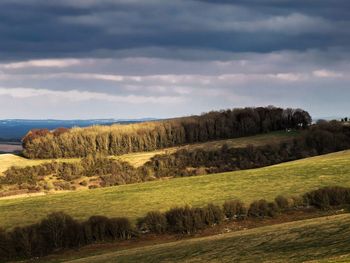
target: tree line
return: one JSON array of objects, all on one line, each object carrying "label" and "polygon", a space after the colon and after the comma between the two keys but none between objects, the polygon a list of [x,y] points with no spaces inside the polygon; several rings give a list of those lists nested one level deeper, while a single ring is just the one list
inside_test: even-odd
[{"label": "tree line", "polygon": [[[6,170],[0,178],[0,187],[3,185],[9,185],[16,186],[20,189],[27,189],[33,191],[50,190],[48,184],[45,180],[47,176],[56,177],[56,181],[53,181],[53,186],[57,190],[75,190],[74,187],[69,183],[82,177],[97,177],[98,179],[97,183],[102,187],[132,183],[142,182],[152,180],[150,173],[147,172],[145,167],[135,168],[127,162],[112,159],[105,156],[97,155],[90,155],[78,161],[68,162],[60,162],[54,161],[33,166],[19,167],[13,166]],[[81,181],[81,186],[88,183],[84,181]],[[95,181],[94,186],[96,187]]]},{"label": "tree line", "polygon": [[0,229],[0,261],[29,258],[40,257],[65,249],[77,248],[91,244],[105,242],[114,242],[122,240],[135,239],[147,233],[161,234],[166,233],[189,235],[229,220],[263,219],[276,216],[291,209],[300,210],[311,206],[317,209],[330,209],[334,207],[348,207],[350,203],[350,188],[336,187],[327,187],[305,193],[303,196],[287,198],[280,195],[270,202],[264,199],[253,201],[249,206],[238,200],[228,200],[221,206],[213,204],[209,204],[203,207],[192,207],[188,206],[171,208],[165,212],[153,211],[149,212],[143,217],[138,219],[135,227],[128,219],[123,217],[113,218],[108,218],[104,216],[92,216],[84,221],[78,221],[63,212],[53,212],[36,224],[16,228],[6,231]]},{"label": "tree line", "polygon": [[35,158],[45,159],[49,158],[74,157],[85,157],[90,154],[117,155],[133,152],[148,151],[163,148],[198,142],[203,142],[211,140],[233,138],[286,129],[306,128],[311,122],[311,118],[307,111],[299,109],[284,109],[271,106],[270,107],[244,108],[211,112],[198,116],[194,116],[142,123],[126,125],[98,126],[94,126],[86,128],[73,128],[71,129],[59,128],[53,131],[45,129],[39,129],[31,130],[23,139],[24,156],[34,159]]},{"label": "tree line", "polygon": [[[58,179],[67,182],[67,184],[60,183],[56,188],[67,190],[74,190],[69,182],[84,176],[91,177],[98,177],[98,181],[94,183],[94,187],[100,186],[102,187],[149,181],[164,177],[170,177],[191,176],[238,170],[257,168],[280,163],[338,151],[350,148],[350,126],[344,125],[340,122],[334,121],[330,122],[323,122],[313,125],[292,140],[277,144],[273,143],[257,147],[249,146],[242,148],[230,148],[226,145],[218,149],[182,149],[170,154],[161,154],[153,157],[141,167],[136,168],[128,163],[101,155],[90,155],[74,162],[52,162],[30,167],[10,167],[0,179],[0,185],[17,185],[22,189],[34,189],[42,184],[45,176],[52,175]],[[45,189],[45,184],[41,187]]]},{"label": "tree line", "polygon": [[155,177],[179,176],[187,176],[222,172],[247,169],[257,168],[280,163],[319,155],[349,149],[350,147],[350,126],[344,125],[336,121],[330,122],[323,122],[312,126],[300,135],[291,141],[283,142],[279,144],[270,144],[262,146],[249,146],[242,148],[230,148],[226,145],[218,149],[211,150],[199,149],[189,150],[185,148],[171,154],[163,154],[155,156],[143,166],[153,169],[153,173]]}]

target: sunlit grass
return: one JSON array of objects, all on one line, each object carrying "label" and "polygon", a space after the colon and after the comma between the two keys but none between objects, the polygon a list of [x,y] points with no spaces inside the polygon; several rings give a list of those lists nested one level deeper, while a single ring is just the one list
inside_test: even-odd
[{"label": "sunlit grass", "polygon": [[[225,234],[208,237],[185,240],[170,243],[109,252],[98,255],[65,262],[82,263],[137,262],[244,262],[308,262],[312,260],[312,262],[339,262],[348,262],[349,256],[341,256],[350,254],[350,244],[348,241],[350,234],[350,214],[325,217],[251,229]],[[84,257],[84,254],[78,254],[74,258]],[[60,262],[58,259],[54,262]]]},{"label": "sunlit grass", "polygon": [[85,219],[90,216],[99,214],[111,217],[118,216],[125,216],[134,220],[151,210],[159,210],[163,211],[174,206],[188,204],[194,206],[200,206],[212,202],[220,204],[228,199],[239,198],[246,202],[262,198],[271,199],[280,194],[287,196],[302,194],[309,190],[325,186],[337,185],[350,187],[350,150],[327,155],[290,162],[263,168],[200,176],[164,180],[88,190],[34,197],[21,198],[8,200],[0,200],[0,226],[7,228],[36,222],[52,211],[64,211],[79,219]]}]

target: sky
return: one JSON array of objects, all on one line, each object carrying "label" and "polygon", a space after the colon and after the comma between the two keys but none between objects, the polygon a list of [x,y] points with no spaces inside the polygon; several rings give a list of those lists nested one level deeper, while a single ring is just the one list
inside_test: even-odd
[{"label": "sky", "polygon": [[350,0],[215,0],[62,0],[58,1],[36,0],[0,0],[0,118],[43,119],[141,118],[145,117],[160,118],[198,114],[208,111],[240,107],[273,105],[306,109],[314,118],[336,116],[350,116]]}]

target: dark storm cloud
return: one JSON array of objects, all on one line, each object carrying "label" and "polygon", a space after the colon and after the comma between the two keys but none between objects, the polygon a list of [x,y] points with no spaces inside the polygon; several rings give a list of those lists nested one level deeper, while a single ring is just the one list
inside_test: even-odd
[{"label": "dark storm cloud", "polygon": [[133,118],[149,116],[162,118],[203,112],[215,109],[273,104],[277,106],[306,108],[313,116],[348,115],[349,108],[347,99],[350,95],[350,29],[350,0],[215,0],[61,0],[57,1],[39,0],[0,0],[0,118],[98,118],[102,117]]},{"label": "dark storm cloud", "polygon": [[327,0],[293,0],[295,1],[287,0],[197,0],[195,1],[213,4],[227,4],[243,6],[247,6],[251,8],[255,8],[262,9],[268,12],[275,13],[281,13],[300,12],[314,15],[318,15],[332,18],[333,19],[339,19],[344,18],[348,19],[348,10],[350,7],[350,2],[347,0],[335,0],[331,1]]},{"label": "dark storm cloud", "polygon": [[[0,60],[18,60],[59,57],[122,57],[132,56],[169,57],[184,59],[210,59],[212,52],[260,52],[264,53],[281,50],[298,50],[319,49],[324,50],[332,48],[347,49],[350,43],[348,10],[350,6],[349,1],[283,1],[264,0],[232,1],[134,1],[85,0],[71,1],[66,0],[58,1],[29,0],[25,1],[11,0],[2,0],[0,4]],[[186,50],[202,51],[201,55],[196,57],[195,53]],[[162,52],[151,52],[162,48]]]}]

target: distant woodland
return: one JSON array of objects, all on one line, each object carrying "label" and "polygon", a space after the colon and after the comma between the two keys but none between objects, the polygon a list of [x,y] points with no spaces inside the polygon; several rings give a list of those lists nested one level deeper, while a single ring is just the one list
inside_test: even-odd
[{"label": "distant woodland", "polygon": [[24,155],[29,158],[34,159],[39,158],[44,159],[51,158],[86,157],[92,154],[111,155],[118,155],[132,152],[147,151],[191,143],[202,142],[213,140],[233,138],[286,129],[303,129],[308,127],[311,123],[311,118],[307,111],[299,109],[284,109],[271,106],[270,107],[244,108],[205,113],[199,116],[194,116],[158,121],[126,125],[98,126],[94,126],[86,128],[74,128],[70,129],[60,128],[50,131],[47,129],[35,129],[30,131],[23,139]]},{"label": "distant woodland", "polygon": [[[262,167],[275,164],[348,149],[350,148],[350,126],[336,121],[322,122],[315,124],[300,132],[300,136],[288,141],[279,143],[272,142],[261,146],[250,146],[239,148],[234,148],[224,145],[218,149],[182,149],[175,152],[156,155],[149,161],[140,167],[136,168],[128,163],[99,154],[89,155],[79,160],[67,162],[50,162],[35,166],[19,167],[12,167],[7,170],[0,179],[0,187],[10,186],[12,190],[28,189],[32,191],[53,190],[75,190],[76,183],[87,188],[103,187],[148,181],[166,177],[175,177],[200,175]],[[53,184],[47,179],[52,177],[57,179]]]}]

